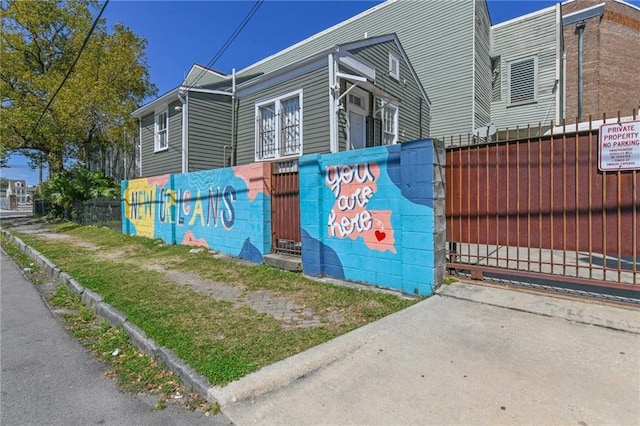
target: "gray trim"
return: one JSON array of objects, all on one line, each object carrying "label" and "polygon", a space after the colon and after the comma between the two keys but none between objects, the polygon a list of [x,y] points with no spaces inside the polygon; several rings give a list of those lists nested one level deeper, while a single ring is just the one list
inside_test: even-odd
[{"label": "gray trim", "polygon": [[241,98],[241,97],[250,96],[265,89],[285,82],[291,79],[295,78],[322,67],[326,64],[323,56],[316,58],[314,54],[313,60],[301,66],[297,63],[274,72],[262,76],[238,86],[236,93],[236,97]]},{"label": "gray trim", "polygon": [[184,86],[180,86],[180,89],[187,92],[191,92],[204,93],[221,95],[232,96],[232,92],[218,90],[199,88],[193,88]]},{"label": "gray trim", "polygon": [[562,20],[562,26],[570,25],[580,21],[596,17],[601,17],[604,13],[605,8],[605,4],[602,3],[589,8],[588,8],[569,14],[565,15]]},{"label": "gray trim", "polygon": [[169,104],[177,99],[180,87],[175,88],[152,101],[142,106],[134,111],[131,115],[135,118],[140,118],[155,110],[156,106],[159,105]]},{"label": "gray trim", "polygon": [[184,86],[181,85],[175,88],[132,112],[131,116],[135,118],[140,118],[143,116],[156,109],[158,105],[168,104],[178,99],[180,94],[189,91],[194,92],[216,94],[232,96],[230,92],[215,90]]}]

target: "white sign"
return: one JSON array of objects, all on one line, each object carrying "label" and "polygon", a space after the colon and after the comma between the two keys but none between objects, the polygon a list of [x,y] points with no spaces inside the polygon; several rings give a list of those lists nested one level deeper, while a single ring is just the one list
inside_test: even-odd
[{"label": "white sign", "polygon": [[627,122],[608,124],[604,124],[600,127],[599,142],[599,170],[604,171],[633,170],[640,169],[640,121]]}]

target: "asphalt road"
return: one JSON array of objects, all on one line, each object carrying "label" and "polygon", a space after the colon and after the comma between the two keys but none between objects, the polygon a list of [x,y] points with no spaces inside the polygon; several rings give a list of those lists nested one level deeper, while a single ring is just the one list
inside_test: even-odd
[{"label": "asphalt road", "polygon": [[111,380],[104,378],[105,366],[94,361],[82,346],[66,332],[58,320],[46,306],[35,288],[3,251],[1,255],[0,296],[0,324],[1,328],[0,357],[1,372],[0,425],[87,425],[92,424],[121,425],[227,425],[231,422],[222,414],[208,417],[169,405],[166,409],[158,411],[153,410],[156,400],[148,396],[133,396],[120,392]]}]

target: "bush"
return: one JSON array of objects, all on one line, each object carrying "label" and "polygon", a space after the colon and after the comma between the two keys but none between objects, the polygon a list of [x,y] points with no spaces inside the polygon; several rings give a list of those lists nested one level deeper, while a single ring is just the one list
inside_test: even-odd
[{"label": "bush", "polygon": [[71,169],[62,171],[52,175],[49,180],[42,185],[40,196],[41,199],[49,202],[52,207],[48,215],[56,217],[63,217],[68,220],[75,220],[81,216],[82,202],[91,199],[103,197],[114,198],[119,197],[120,193],[120,186],[111,178],[107,177],[101,172],[94,172],[82,166],[76,166]]}]

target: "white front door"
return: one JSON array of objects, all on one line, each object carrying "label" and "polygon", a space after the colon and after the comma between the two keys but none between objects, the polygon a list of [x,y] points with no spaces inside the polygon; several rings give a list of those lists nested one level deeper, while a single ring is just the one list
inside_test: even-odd
[{"label": "white front door", "polygon": [[352,149],[360,149],[366,147],[366,120],[364,114],[358,111],[349,111],[349,123],[350,127],[349,132],[350,139],[349,148]]},{"label": "white front door", "polygon": [[356,87],[351,90],[348,95],[347,109],[348,115],[348,150],[365,148],[366,146],[367,135],[366,126],[366,117],[368,116],[369,106],[368,93]]}]

